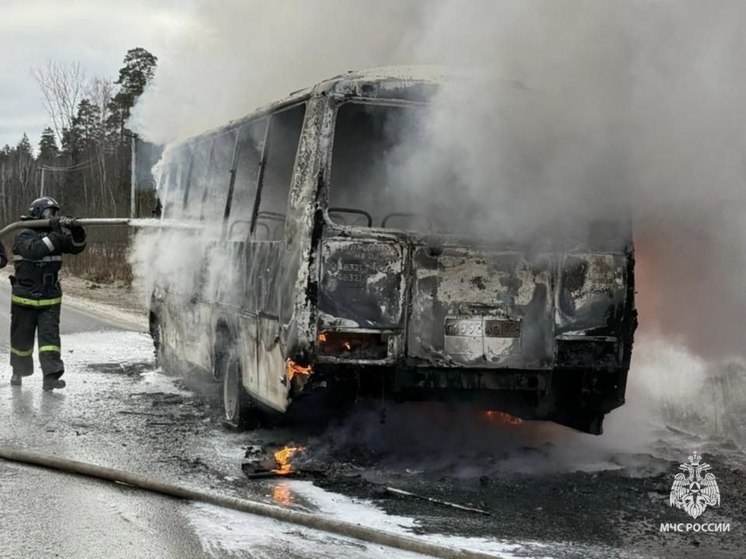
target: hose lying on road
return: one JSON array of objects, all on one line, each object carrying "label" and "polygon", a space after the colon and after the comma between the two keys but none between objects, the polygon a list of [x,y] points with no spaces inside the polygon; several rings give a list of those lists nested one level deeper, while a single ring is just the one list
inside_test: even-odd
[{"label": "hose lying on road", "polygon": [[258,502],[230,497],[187,488],[123,471],[72,460],[6,447],[0,446],[0,458],[11,461],[53,469],[68,473],[127,484],[145,490],[184,499],[207,503],[226,508],[266,517],[375,544],[445,559],[495,559],[499,556],[484,553],[447,547],[372,528],[321,516],[300,512]]}]

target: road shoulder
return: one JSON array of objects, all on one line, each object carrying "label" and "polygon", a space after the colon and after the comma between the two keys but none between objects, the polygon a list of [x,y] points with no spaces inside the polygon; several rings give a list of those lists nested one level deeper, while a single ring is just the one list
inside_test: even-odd
[{"label": "road shoulder", "polygon": [[[110,323],[114,326],[137,331],[148,331],[148,316],[143,296],[134,289],[121,283],[115,283],[107,284],[94,282],[67,274],[63,271],[59,274],[63,292],[64,304],[78,311],[94,316],[98,319]],[[12,272],[12,268],[7,267],[0,271],[0,281],[5,282],[9,281],[8,277]]]}]

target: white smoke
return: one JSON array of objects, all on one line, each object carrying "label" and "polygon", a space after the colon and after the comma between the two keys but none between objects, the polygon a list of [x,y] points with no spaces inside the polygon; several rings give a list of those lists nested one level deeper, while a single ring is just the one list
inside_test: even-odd
[{"label": "white smoke", "polygon": [[259,106],[286,96],[292,91],[310,86],[321,80],[351,70],[404,61],[411,46],[411,23],[419,21],[430,9],[427,3],[409,0],[386,0],[375,2],[352,2],[341,0],[263,2],[259,0],[228,0],[218,3],[199,2],[191,25],[168,59],[160,58],[156,78],[134,109],[131,124],[146,138],[157,143],[168,143],[250,113]]},{"label": "white smoke", "polygon": [[[690,387],[681,394],[682,404],[693,403],[708,374],[675,377],[676,371],[702,364],[702,371],[724,370],[746,356],[742,325],[746,310],[746,250],[744,176],[746,172],[746,129],[738,115],[746,114],[746,35],[742,31],[746,5],[723,1],[619,1],[485,0],[359,1],[337,0],[269,2],[265,1],[200,2],[192,25],[170,58],[161,58],[156,78],[133,112],[132,126],[148,140],[167,143],[251,112],[257,106],[347,70],[392,64],[430,63],[475,68],[496,79],[517,80],[526,86],[526,106],[506,111],[504,90],[474,87],[451,88],[438,98],[427,132],[445,156],[436,167],[411,160],[404,170],[418,176],[436,175],[446,168],[462,177],[470,195],[490,209],[491,219],[511,231],[533,223],[570,222],[615,214],[621,202],[630,204],[636,232],[640,321],[631,374],[629,400],[642,392],[668,394],[672,384],[649,385],[650,377],[673,378]],[[675,349],[660,353],[661,343]]]}]

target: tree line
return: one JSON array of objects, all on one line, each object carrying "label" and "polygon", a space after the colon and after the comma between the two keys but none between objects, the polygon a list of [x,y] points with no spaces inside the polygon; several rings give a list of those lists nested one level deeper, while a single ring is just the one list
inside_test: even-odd
[{"label": "tree line", "polygon": [[132,108],[155,72],[157,58],[142,47],[127,51],[117,80],[112,82],[99,78],[88,80],[78,64],[64,65],[53,62],[33,71],[52,125],[42,132],[35,157],[28,135],[23,136],[15,147],[6,145],[0,152],[0,185],[1,189],[0,218],[5,223],[16,220],[31,200],[43,193],[54,197],[65,207],[65,211],[78,215],[123,216],[129,213],[131,146],[133,134],[125,127]]},{"label": "tree line", "polygon": [[[126,126],[131,109],[155,73],[157,58],[142,47],[127,51],[117,79],[113,81],[98,78],[88,79],[78,63],[66,65],[53,62],[32,71],[52,125],[43,130],[35,153],[26,133],[15,146],[5,145],[0,152],[0,222],[3,226],[16,220],[28,209],[29,202],[41,195],[50,195],[60,203],[64,214],[85,217],[128,217],[130,213],[131,179],[131,154],[134,135]],[[97,249],[96,238],[89,242],[89,257],[78,261],[79,272],[95,279],[109,279],[106,275],[129,274],[128,270],[109,270],[111,259],[124,260],[128,233],[112,231],[95,236],[103,242]],[[11,244],[6,237],[6,249]],[[112,249],[116,245],[121,245],[122,249]]]}]

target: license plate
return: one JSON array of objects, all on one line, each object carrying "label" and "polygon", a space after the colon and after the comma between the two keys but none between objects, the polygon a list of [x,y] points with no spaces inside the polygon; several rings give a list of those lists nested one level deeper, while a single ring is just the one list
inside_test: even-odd
[{"label": "license plate", "polygon": [[446,318],[445,327],[445,336],[474,337],[482,337],[483,335],[482,320]]},{"label": "license plate", "polygon": [[499,319],[472,319],[446,318],[445,325],[445,336],[454,337],[509,338],[519,338],[521,329],[520,321]]},{"label": "license plate", "polygon": [[489,338],[520,338],[521,324],[519,321],[511,320],[485,319],[484,324],[484,337]]}]

